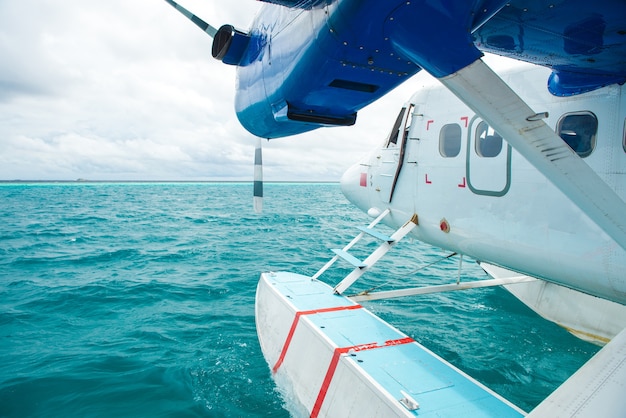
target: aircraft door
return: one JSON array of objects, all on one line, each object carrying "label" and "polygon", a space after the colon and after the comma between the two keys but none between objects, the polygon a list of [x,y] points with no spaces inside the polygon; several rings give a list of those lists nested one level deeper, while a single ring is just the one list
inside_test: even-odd
[{"label": "aircraft door", "polygon": [[469,124],[466,160],[466,169],[467,185],[474,194],[493,196],[503,196],[509,191],[511,179],[511,146],[491,127],[485,121],[475,116]]},{"label": "aircraft door", "polygon": [[379,193],[381,201],[385,203],[390,203],[393,197],[396,184],[402,168],[405,155],[406,146],[410,123],[413,110],[413,105],[409,105],[402,108],[383,147],[377,157],[379,163],[372,177],[374,187]]}]

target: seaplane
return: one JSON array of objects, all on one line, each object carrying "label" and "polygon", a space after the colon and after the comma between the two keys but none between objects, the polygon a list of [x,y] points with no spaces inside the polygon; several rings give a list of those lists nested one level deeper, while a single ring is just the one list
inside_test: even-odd
[{"label": "seaplane", "polygon": [[[341,190],[353,204],[373,218],[313,276],[287,272],[261,273],[256,296],[256,322],[260,345],[277,385],[292,398],[294,416],[329,417],[625,417],[626,411],[626,90],[626,3],[620,0],[518,1],[354,0],[266,0],[247,32],[226,24],[217,30],[174,1],[165,0],[213,38],[212,56],[237,68],[236,114],[244,127],[259,139],[283,138],[323,127],[355,125],[357,112],[419,72],[427,72],[438,84],[420,89],[401,107],[386,139],[342,175]],[[604,345],[601,350],[533,410],[525,412],[366,309],[371,300],[501,285],[541,315],[577,335]],[[478,261],[490,278],[466,283],[455,280],[440,285],[351,293],[351,289],[394,245],[407,236]],[[481,59],[485,52],[523,61],[520,66],[499,75]],[[328,284],[321,278],[336,262],[349,263],[350,271],[339,283]],[[349,252],[366,235],[381,243],[362,261]],[[259,208],[262,194],[260,149],[256,151],[254,195]],[[382,223],[396,231],[387,235],[375,227]]]}]

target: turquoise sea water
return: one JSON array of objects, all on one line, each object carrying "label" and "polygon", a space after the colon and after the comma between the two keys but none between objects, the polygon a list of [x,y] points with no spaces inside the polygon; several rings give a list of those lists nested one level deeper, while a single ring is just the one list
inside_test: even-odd
[{"label": "turquoise sea water", "polygon": [[[331,256],[329,249],[344,246],[357,232],[353,225],[366,225],[370,220],[347,202],[336,184],[266,184],[265,212],[261,215],[252,214],[251,184],[169,183],[74,183],[52,184],[0,184],[0,359],[0,417],[50,416],[55,417],[149,416],[288,417],[259,348],[254,323],[254,295],[259,272],[286,270],[313,275]],[[368,308],[522,408],[530,410],[598,350],[596,346],[578,340],[560,328],[537,317],[503,289],[497,288],[368,303]],[[429,267],[422,267],[445,256],[445,252],[408,240],[400,243],[361,284],[393,286],[456,281],[459,259],[453,258]],[[486,277],[475,264],[465,261],[462,280]],[[334,284],[347,270],[338,267],[322,278]],[[372,244],[366,244],[362,251],[372,250]]]}]

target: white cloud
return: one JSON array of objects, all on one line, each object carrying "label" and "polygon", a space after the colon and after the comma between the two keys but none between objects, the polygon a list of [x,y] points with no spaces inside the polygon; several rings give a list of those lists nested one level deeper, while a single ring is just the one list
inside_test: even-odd
[{"label": "white cloud", "polygon": [[[231,177],[247,178],[239,166],[245,149],[251,147],[242,128],[236,123],[232,104],[235,80],[234,69],[220,64],[210,57],[211,39],[163,1],[138,0],[133,2],[113,1],[104,2],[23,0],[19,2],[0,2],[0,124],[0,179],[199,179]],[[211,14],[215,12],[203,2],[188,0],[188,7]],[[236,16],[242,16],[229,2],[224,9]],[[253,2],[246,2],[252,9],[258,6]]]},{"label": "white cloud", "polygon": [[[235,69],[210,58],[211,39],[162,0],[105,1],[63,0],[0,1],[0,107],[0,179],[173,179],[251,179],[255,139],[239,125],[234,112]],[[383,140],[399,108],[421,82],[414,80],[359,113],[357,126],[349,128],[326,128],[293,138],[272,140],[264,145],[265,179],[270,180],[338,180],[342,172],[361,155]],[[261,3],[248,0],[211,1],[183,0],[182,4],[216,26],[226,22],[246,30]]]}]

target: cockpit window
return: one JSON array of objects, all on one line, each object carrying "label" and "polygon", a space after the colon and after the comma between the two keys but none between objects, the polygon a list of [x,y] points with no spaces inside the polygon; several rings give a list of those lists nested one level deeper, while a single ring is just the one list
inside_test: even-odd
[{"label": "cockpit window", "polygon": [[486,158],[493,158],[499,155],[503,146],[503,139],[497,132],[485,122],[481,121],[477,126],[475,133],[475,151],[478,156]]},{"label": "cockpit window", "polygon": [[460,124],[445,124],[440,131],[439,144],[439,153],[445,158],[450,158],[455,157],[460,154],[462,132]]},{"label": "cockpit window", "polygon": [[402,108],[394,124],[386,142],[386,147],[390,146],[392,144],[397,144],[398,139],[399,135],[399,129],[401,124],[403,120],[404,115],[406,111],[406,108]]},{"label": "cockpit window", "polygon": [[598,122],[596,116],[590,112],[578,112],[567,114],[562,116],[557,125],[557,134],[582,158],[589,156],[595,148],[596,144],[596,137],[598,126]]}]

